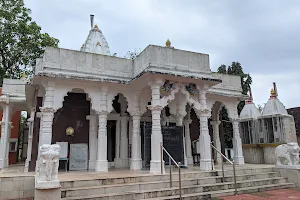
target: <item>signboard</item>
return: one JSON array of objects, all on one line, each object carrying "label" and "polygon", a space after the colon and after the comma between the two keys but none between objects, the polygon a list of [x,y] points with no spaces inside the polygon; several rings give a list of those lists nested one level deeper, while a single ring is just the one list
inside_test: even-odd
[{"label": "signboard", "polygon": [[70,157],[69,166],[69,170],[87,170],[88,166],[88,145],[83,143],[84,144],[70,144]]},{"label": "signboard", "polygon": [[[165,148],[177,163],[180,162],[182,163],[180,164],[184,164],[184,155],[183,136],[183,127],[181,126],[162,126],[163,141],[163,145]],[[165,164],[169,164],[169,158],[165,152],[164,151],[163,159],[164,157]],[[172,164],[173,165],[174,165],[173,161]]]},{"label": "signboard", "polygon": [[56,145],[57,143],[60,147],[60,158],[67,158],[68,156],[68,142],[56,142]]}]

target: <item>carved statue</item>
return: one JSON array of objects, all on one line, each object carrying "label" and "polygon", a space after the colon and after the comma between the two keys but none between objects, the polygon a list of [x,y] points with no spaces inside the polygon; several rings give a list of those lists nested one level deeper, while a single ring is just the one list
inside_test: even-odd
[{"label": "carved statue", "polygon": [[59,162],[60,153],[59,155],[60,147],[58,144],[48,145],[49,144],[45,144],[41,146],[40,147],[40,152],[37,164],[36,183],[36,187],[43,188],[51,188],[60,187],[59,181],[57,176],[58,172]]},{"label": "carved statue", "polygon": [[299,154],[300,148],[297,143],[291,142],[292,143],[283,144],[276,147],[275,152],[276,157],[277,161],[276,165],[278,166],[283,165],[299,165]]}]

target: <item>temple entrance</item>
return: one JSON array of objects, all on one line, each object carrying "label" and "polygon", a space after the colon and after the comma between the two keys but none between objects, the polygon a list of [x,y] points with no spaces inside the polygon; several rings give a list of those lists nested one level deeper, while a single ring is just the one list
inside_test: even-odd
[{"label": "temple entrance", "polygon": [[[173,124],[172,124],[168,126],[162,126],[163,144],[166,149],[178,164],[179,161],[181,164],[185,164],[184,161],[184,152],[183,127],[181,126],[177,126]],[[151,153],[151,141],[152,123],[146,122],[142,122],[141,125],[141,137],[142,151],[143,169],[150,169]],[[163,158],[166,165],[169,164],[169,158],[166,153],[164,153]],[[171,165],[174,165],[173,161]]]},{"label": "temple entrance", "polygon": [[107,156],[108,162],[114,162],[115,156],[116,137],[116,120],[108,120],[107,123]]},{"label": "temple entrance", "polygon": [[[67,96],[64,98],[63,107],[56,112],[54,116],[53,123],[52,144],[59,142],[63,143],[67,146],[64,150],[62,147],[61,151],[66,151],[66,158],[61,158],[60,164],[60,168],[64,168],[66,167],[70,170],[88,170],[89,144],[89,122],[85,117],[90,114],[90,101],[87,100],[87,95],[84,93],[77,93],[69,92]],[[68,161],[69,162],[68,166],[64,163]]]}]

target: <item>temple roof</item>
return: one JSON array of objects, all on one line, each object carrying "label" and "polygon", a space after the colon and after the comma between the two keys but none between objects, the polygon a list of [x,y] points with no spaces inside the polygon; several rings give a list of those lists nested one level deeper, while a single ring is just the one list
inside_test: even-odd
[{"label": "temple roof", "polygon": [[240,119],[243,120],[254,120],[261,116],[261,113],[258,108],[257,108],[253,102],[252,93],[250,89],[250,94],[249,99],[245,101],[245,105],[240,114]]},{"label": "temple roof", "polygon": [[282,103],[278,98],[278,94],[277,92],[276,85],[274,82],[274,87],[271,91],[271,95],[269,99],[265,105],[262,114],[262,116],[282,115],[288,115],[287,111],[285,107]]},{"label": "temple roof", "polygon": [[85,42],[82,46],[80,50],[84,52],[99,54],[106,55],[110,55],[110,52],[108,44],[102,32],[96,24],[90,31],[88,36]]}]

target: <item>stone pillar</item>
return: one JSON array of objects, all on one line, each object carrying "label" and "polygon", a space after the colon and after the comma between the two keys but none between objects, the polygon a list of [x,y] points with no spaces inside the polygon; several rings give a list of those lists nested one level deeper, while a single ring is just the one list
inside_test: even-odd
[{"label": "stone pillar", "polygon": [[[219,126],[221,122],[219,121],[213,121],[211,123],[213,128],[213,132],[214,144],[213,144],[221,153],[221,146],[219,132]],[[215,151],[214,152],[214,158],[216,159],[217,163],[217,164],[221,164],[222,162],[222,156],[218,153]]]},{"label": "stone pillar", "polygon": [[[163,140],[162,140],[161,119],[161,113],[163,109],[161,105],[160,92],[160,88],[163,83],[162,81],[156,81],[150,85],[152,92],[152,99],[151,106],[148,106],[151,111],[152,115],[152,124],[151,145],[151,156],[150,169],[150,173],[155,174],[160,174],[161,172],[161,159],[160,144],[162,144]],[[165,170],[164,163],[162,163],[163,165],[162,169],[164,174]]]},{"label": "stone pillar", "polygon": [[86,117],[89,122],[89,166],[89,170],[94,170],[95,168],[95,164],[97,157],[97,145],[98,147],[97,140],[97,136],[98,128],[97,115],[90,115]]},{"label": "stone pillar", "polygon": [[103,111],[99,113],[98,118],[99,122],[98,133],[98,145],[97,150],[98,148],[97,154],[97,158],[95,166],[95,171],[98,172],[107,172],[108,170],[107,151],[107,117],[108,113],[105,111]]},{"label": "stone pillar", "polygon": [[40,107],[41,114],[40,127],[39,146],[41,146],[44,144],[48,144],[50,145],[52,141],[52,127],[54,114],[55,110],[53,108],[54,100],[54,96],[55,82],[51,81],[49,81],[46,86],[45,89],[45,96],[44,100],[43,107]]},{"label": "stone pillar", "polygon": [[186,120],[184,121],[185,133],[185,143],[186,153],[187,161],[187,165],[193,165],[192,148],[190,134],[190,128],[189,126],[192,121],[193,120]]},{"label": "stone pillar", "polygon": [[9,130],[11,126],[10,120],[11,112],[11,107],[8,103],[4,106],[3,111],[3,115],[1,125],[1,139],[0,158],[0,169],[2,169],[8,167],[8,152],[10,137],[10,130]]},{"label": "stone pillar", "polygon": [[134,115],[136,116],[132,116],[133,122],[133,127],[132,132],[133,130],[132,137],[131,156],[131,160],[130,169],[133,170],[141,170],[142,166],[141,151],[141,145],[140,126],[140,116],[138,115]]},{"label": "stone pillar", "polygon": [[121,119],[121,127],[120,144],[120,152],[121,168],[125,168],[128,167],[128,118],[129,120],[128,116],[122,116]]},{"label": "stone pillar", "polygon": [[205,111],[200,111],[199,115],[198,113],[200,124],[200,131],[199,142],[200,148],[199,146],[200,152],[200,169],[203,170],[208,171],[212,170],[212,166],[211,147],[210,145],[211,141],[209,133],[208,124],[208,113],[205,109]]},{"label": "stone pillar", "polygon": [[28,122],[27,121],[28,129],[28,138],[27,153],[27,157],[25,163],[24,172],[28,172],[29,168],[29,162],[31,161],[32,147],[33,132],[34,122],[34,112],[31,112],[31,117],[27,120]]},{"label": "stone pillar", "polygon": [[199,137],[200,153],[200,169],[203,170],[207,171],[212,170],[212,160],[211,147],[210,145],[211,141],[209,133],[208,124],[208,119],[210,115],[210,110],[207,109],[206,96],[206,92],[209,86],[205,85],[203,87],[201,86],[202,87],[196,86],[199,91],[199,101],[201,105],[202,109],[196,111],[200,122],[200,133]]},{"label": "stone pillar", "polygon": [[232,118],[233,134],[233,141],[232,139],[233,144],[234,158],[234,162],[239,165],[245,164],[244,159],[242,148],[242,144],[240,135],[239,126],[239,122],[237,118],[233,119]]},{"label": "stone pillar", "polygon": [[115,168],[119,168],[121,167],[120,154],[120,133],[121,135],[120,128],[120,122],[119,118],[116,122],[116,139],[115,154],[114,165],[115,163]]}]

